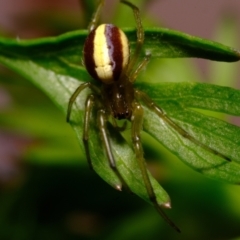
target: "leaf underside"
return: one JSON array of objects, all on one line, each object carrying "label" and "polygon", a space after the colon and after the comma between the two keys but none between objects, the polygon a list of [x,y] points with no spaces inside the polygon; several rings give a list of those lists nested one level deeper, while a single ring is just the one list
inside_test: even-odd
[{"label": "leaf underside", "polygon": [[[198,109],[203,109],[235,115],[240,115],[239,101],[240,97],[240,91],[234,89],[206,84],[185,82],[181,83],[163,83],[153,84],[141,82],[136,84],[136,88],[145,91],[167,114],[171,119],[201,142],[231,158],[232,162],[228,162],[205,150],[183,137],[155,114],[145,107],[144,124],[144,131],[152,136],[189,166],[207,176],[237,184],[240,182],[240,150],[240,129],[230,124],[209,116],[199,113]],[[74,31],[60,36],[34,40],[16,40],[0,38],[0,62],[31,81],[46,93],[59,108],[66,114],[69,98],[77,87],[82,83],[92,80],[81,64],[82,48],[87,35],[87,31]],[[240,55],[238,51],[217,43],[166,29],[148,29],[145,33],[145,41],[141,57],[150,52],[153,58],[199,57],[213,60],[230,62],[239,60]],[[133,192],[149,202],[148,196],[132,149],[116,129],[109,127],[111,145],[119,171],[131,190]],[[100,140],[96,123],[92,116],[89,146],[90,144],[91,157],[95,171],[107,182],[114,187],[120,186],[121,182],[109,166]],[[79,143],[83,151],[82,136],[83,117],[85,106],[85,100],[89,90],[80,93],[71,113],[71,123],[79,140]],[[159,204],[167,206],[170,202],[169,196],[150,174],[151,181]],[[131,48],[134,49],[136,41],[136,30],[127,30],[126,33],[129,38]]]}]

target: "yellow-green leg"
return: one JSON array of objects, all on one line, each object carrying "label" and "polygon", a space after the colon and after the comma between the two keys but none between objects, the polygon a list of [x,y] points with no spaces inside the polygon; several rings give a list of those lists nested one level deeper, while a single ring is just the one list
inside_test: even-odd
[{"label": "yellow-green leg", "polygon": [[149,198],[155,208],[158,212],[170,226],[172,226],[176,231],[180,232],[179,228],[169,219],[157,202],[156,196],[149,178],[144,157],[143,156],[143,152],[140,133],[142,129],[143,113],[144,115],[143,109],[139,103],[135,102],[134,102],[132,118],[131,120],[132,122],[132,140],[136,156],[136,157],[142,176]]},{"label": "yellow-green leg", "polygon": [[148,95],[143,92],[139,91],[140,90],[135,90],[135,95],[137,98],[142,100],[148,107],[150,109],[153,111],[170,126],[176,131],[183,137],[187,139],[197,145],[201,147],[207,151],[220,157],[228,161],[231,161],[231,159],[218,151],[204,144],[191,135],[185,130],[173,121],[165,114],[163,110],[154,103]]},{"label": "yellow-green leg", "polygon": [[97,9],[93,15],[90,23],[88,27],[89,32],[90,32],[96,28],[98,24],[101,13],[102,8],[104,4],[105,0],[100,0],[98,5]]},{"label": "yellow-green leg", "polygon": [[74,92],[70,98],[68,104],[66,120],[68,122],[70,121],[70,117],[72,109],[73,104],[76,100],[76,99],[78,96],[84,89],[89,88],[94,92],[98,94],[100,93],[99,89],[91,83],[89,82],[85,83],[84,83],[79,86]]},{"label": "yellow-green leg", "polygon": [[[102,139],[104,148],[107,155],[108,161],[109,161],[109,165],[111,168],[115,173],[119,179],[126,189],[130,191],[129,187],[128,186],[120,173],[117,168],[116,162],[114,157],[112,151],[110,144],[106,126],[106,122],[108,118],[107,112],[103,109],[100,109],[98,112],[98,117],[97,115],[98,121],[98,126],[100,131],[101,139]],[[123,189],[122,188],[122,186],[121,187],[120,185],[115,187],[119,190]]]},{"label": "yellow-green leg", "polygon": [[132,69],[134,69],[137,62],[139,58],[140,52],[141,54],[141,49],[144,42],[144,31],[142,25],[141,19],[140,17],[140,13],[138,7],[137,7],[133,4],[127,1],[123,0],[121,0],[121,4],[122,3],[132,8],[137,27],[137,44],[134,52],[130,60],[127,70],[127,75],[131,75]]},{"label": "yellow-green leg", "polygon": [[89,126],[92,110],[95,100],[95,96],[92,94],[88,96],[86,101],[85,104],[85,110],[84,121],[83,130],[83,134],[82,138],[84,145],[86,156],[90,169],[93,169],[93,167],[90,155],[89,146],[89,140],[88,142],[89,136]]}]

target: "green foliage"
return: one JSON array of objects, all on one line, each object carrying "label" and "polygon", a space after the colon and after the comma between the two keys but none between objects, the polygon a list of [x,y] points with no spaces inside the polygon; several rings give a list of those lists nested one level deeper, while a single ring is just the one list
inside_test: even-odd
[{"label": "green foliage", "polygon": [[[140,82],[137,87],[147,92],[150,97],[166,111],[171,118],[202,142],[233,159],[230,163],[207,151],[180,136],[152,112],[145,108],[144,130],[151,135],[194,169],[212,177],[235,183],[240,182],[240,166],[233,161],[240,161],[238,154],[240,130],[236,127],[213,118],[207,117],[188,108],[197,108],[218,111],[238,115],[240,111],[238,103],[240,96],[240,91],[217,86],[187,83],[158,83],[153,84]],[[60,108],[65,114],[70,96],[79,84],[89,81],[89,77],[84,68],[80,66],[81,52],[86,35],[86,31],[75,31],[56,37],[26,41],[22,40],[0,39],[0,61],[7,66],[33,82],[45,92]],[[146,30],[146,38],[143,52],[151,52],[152,58],[169,57],[202,57],[222,61],[235,61],[239,59],[239,52],[220,44],[165,29]],[[113,151],[120,172],[132,191],[147,201],[149,201],[132,149],[115,129],[111,128],[110,138]],[[91,156],[95,171],[106,181],[114,187],[120,184],[118,178],[108,165],[103,151],[96,124],[93,117],[91,124],[90,141]],[[71,123],[82,147],[82,140],[84,105],[87,92],[80,95],[71,115]],[[159,203],[163,205],[169,203],[169,198],[167,194],[155,180],[151,178]],[[133,49],[135,41],[135,31],[126,31]]]},{"label": "green foliage", "polygon": [[[153,137],[190,167],[210,177],[232,183],[239,183],[240,172],[239,163],[239,128],[210,115],[205,110],[224,113],[239,116],[240,110],[239,104],[240,91],[230,88],[207,84],[187,82],[175,83],[166,83],[159,79],[157,83],[146,82],[144,78],[139,77],[144,80],[136,83],[136,87],[144,91],[177,123],[202,142],[231,158],[233,162],[228,162],[206,151],[183,138],[153,113],[145,108],[144,131]],[[47,134],[59,139],[61,150],[52,161],[59,163],[69,164],[69,160],[80,161],[77,157],[82,153],[77,152],[77,147],[67,134],[69,130],[66,123],[61,124],[64,120],[66,113],[69,98],[78,85],[91,80],[81,63],[82,49],[87,32],[83,30],[66,33],[61,36],[34,40],[16,40],[0,38],[0,62],[32,82],[48,96],[61,111],[62,115],[53,109],[47,110],[45,105],[39,102],[36,108],[30,102],[31,109],[27,111],[24,119],[18,119],[19,111],[7,118],[7,122],[18,123],[18,127],[28,127],[43,137]],[[1,225],[7,233],[7,223],[12,222],[11,217],[20,224],[14,227],[18,230],[15,236],[16,239],[31,239],[38,221],[35,217],[33,211],[40,210],[36,214],[49,219],[61,226],[60,219],[51,219],[53,211],[47,217],[42,215],[38,204],[33,205],[46,195],[50,195],[54,206],[58,203],[63,211],[71,207],[65,206],[68,196],[76,196],[75,201],[69,200],[74,206],[83,199],[85,204],[89,206],[96,206],[96,198],[102,195],[104,186],[92,174],[91,179],[85,175],[88,169],[82,168],[79,172],[73,168],[60,169],[56,168],[52,171],[44,169],[34,170],[30,179],[35,183],[25,187],[21,194],[15,193],[6,193],[7,197],[1,199],[0,215],[4,216]],[[188,57],[196,57],[228,62],[237,61],[240,57],[240,52],[218,43],[198,38],[167,29],[145,29],[146,39],[142,55],[149,51],[152,55],[152,59]],[[217,196],[211,210],[213,215],[226,203],[221,187],[202,180],[196,180],[188,184],[188,190],[184,191],[184,182],[179,183],[178,172],[182,170],[191,175],[180,163],[175,163],[173,177],[178,184],[167,185],[167,189],[179,189],[178,200],[183,199],[183,204],[175,207],[186,211],[193,212],[201,217],[201,209],[206,208],[202,205],[202,199],[212,192]],[[133,192],[149,202],[141,177],[130,142],[126,140],[113,128],[109,124],[110,140],[119,170]],[[107,222],[110,239],[131,239],[135,238],[133,225],[137,228],[140,240],[146,228],[151,233],[147,239],[156,239],[159,222],[157,227],[149,221],[147,225],[145,218],[151,213],[147,212],[140,212],[138,217],[128,217],[127,220],[115,225],[111,221]],[[91,122],[90,143],[91,155],[95,171],[107,182],[112,186],[119,185],[119,180],[109,167],[101,145],[94,115]],[[72,112],[71,119],[71,124],[75,131],[84,159],[84,151],[82,143],[82,132],[84,105],[88,90],[79,96]],[[164,205],[170,202],[169,196],[153,177],[151,178],[159,203]],[[58,232],[44,226],[38,239],[55,239],[51,235],[58,239],[64,239]],[[100,199],[100,205],[102,209],[108,209],[111,203],[116,201],[117,195],[111,198],[107,188],[105,197]],[[194,201],[199,209],[191,209],[190,197],[192,192],[198,191],[198,186],[204,186],[208,184],[208,189],[201,192],[203,196],[196,195]],[[123,194],[123,206],[130,202],[130,207],[125,210],[131,213],[136,207],[136,198],[133,202]],[[133,50],[135,46],[136,34],[135,30],[126,30]],[[65,186],[72,186],[70,193],[55,196],[54,192],[59,186],[57,182],[59,178],[64,184],[58,192],[65,193],[70,189]],[[36,96],[32,90],[22,93],[27,99],[33,100]],[[37,156],[39,162],[46,162],[47,149]],[[53,127],[50,132],[42,131],[44,125],[49,123],[49,119]],[[38,112],[35,119],[28,120],[28,116],[34,111]],[[45,189],[42,196],[35,195],[37,189]],[[158,153],[158,157],[168,159],[171,155]],[[20,217],[25,214],[30,219],[31,224]],[[90,198],[83,198],[88,191],[92,193]],[[121,208],[120,203],[118,210],[114,209],[117,218]],[[153,152],[153,146],[159,149],[159,145],[154,144],[149,148]],[[22,205],[18,209],[15,204],[18,200]],[[66,138],[59,136],[59,132],[64,132]],[[182,221],[182,225],[187,226],[189,222]],[[202,240],[206,235],[201,231]],[[216,231],[220,227],[212,226]],[[230,226],[235,230],[239,226]],[[235,219],[229,214],[228,219]],[[121,228],[121,236],[117,230]],[[63,152],[66,147],[69,151]],[[29,198],[29,203],[24,200]],[[109,211],[109,216],[114,211]],[[26,235],[21,235],[24,231]]]}]

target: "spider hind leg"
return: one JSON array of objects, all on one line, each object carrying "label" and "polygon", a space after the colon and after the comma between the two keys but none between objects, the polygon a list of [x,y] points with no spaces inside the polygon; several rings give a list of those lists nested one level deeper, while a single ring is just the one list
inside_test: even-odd
[{"label": "spider hind leg", "polygon": [[[109,165],[114,172],[115,173],[122,184],[128,191],[131,191],[121,174],[118,169],[116,163],[111,147],[107,131],[107,128],[106,123],[108,119],[108,115],[106,111],[103,109],[99,109],[97,115],[98,127],[99,127],[101,139],[103,144],[104,149],[106,153],[109,164]],[[118,185],[117,187],[116,185],[116,189],[121,191],[122,187],[123,186]]]},{"label": "spider hind leg", "polygon": [[223,159],[230,162],[231,160],[229,157],[212,148],[196,139],[195,137],[190,134],[180,126],[168,117],[161,108],[154,103],[148,95],[141,91],[137,90],[135,90],[135,94],[137,98],[143,101],[147,106],[150,109],[154,112],[165,122],[170,126],[179,134],[184,138],[185,138],[192,142],[196,145],[201,147],[203,149]]},{"label": "spider hind leg", "polygon": [[152,184],[151,184],[149,176],[147,171],[146,164],[145,160],[143,156],[143,152],[140,133],[142,128],[143,114],[143,109],[139,103],[135,102],[133,104],[133,112],[131,122],[132,120],[132,139],[134,150],[136,155],[136,159],[138,163],[142,176],[146,189],[148,195],[150,200],[155,208],[165,221],[178,232],[180,232],[180,230],[168,217],[164,212],[159,204],[158,204],[156,196],[154,192]]}]

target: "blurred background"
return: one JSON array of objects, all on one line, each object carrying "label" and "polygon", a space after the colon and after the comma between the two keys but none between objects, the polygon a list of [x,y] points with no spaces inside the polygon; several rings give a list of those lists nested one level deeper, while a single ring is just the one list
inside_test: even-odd
[{"label": "blurred background", "polygon": [[[48,98],[27,80],[0,66],[0,240],[81,239],[161,239],[236,239],[240,239],[240,187],[227,184],[209,179],[192,170],[157,143],[149,140],[148,136],[143,137],[146,160],[152,173],[171,196],[173,209],[166,212],[182,230],[181,235],[173,231],[158,215],[152,207],[137,197],[124,191],[119,193],[113,189],[88,168],[84,155],[80,150],[75,136],[71,128],[65,121],[65,117],[51,102]],[[240,2],[236,0],[201,1],[195,0],[178,1],[174,0],[131,0],[140,8],[144,26],[158,26],[170,28],[213,40],[240,49],[239,33],[240,25]],[[0,32],[2,36],[25,39],[51,36],[55,36],[68,31],[85,28],[94,8],[92,1],[62,0],[45,1],[41,0],[0,0]],[[145,81],[201,81],[239,88],[239,63],[219,63],[202,60],[170,59],[153,60],[141,77]],[[112,22],[123,27],[135,26],[133,18],[125,17],[125,7],[120,6],[117,1],[106,1],[108,10],[103,15],[104,21]],[[239,125],[239,119],[217,114],[223,119]]]}]

